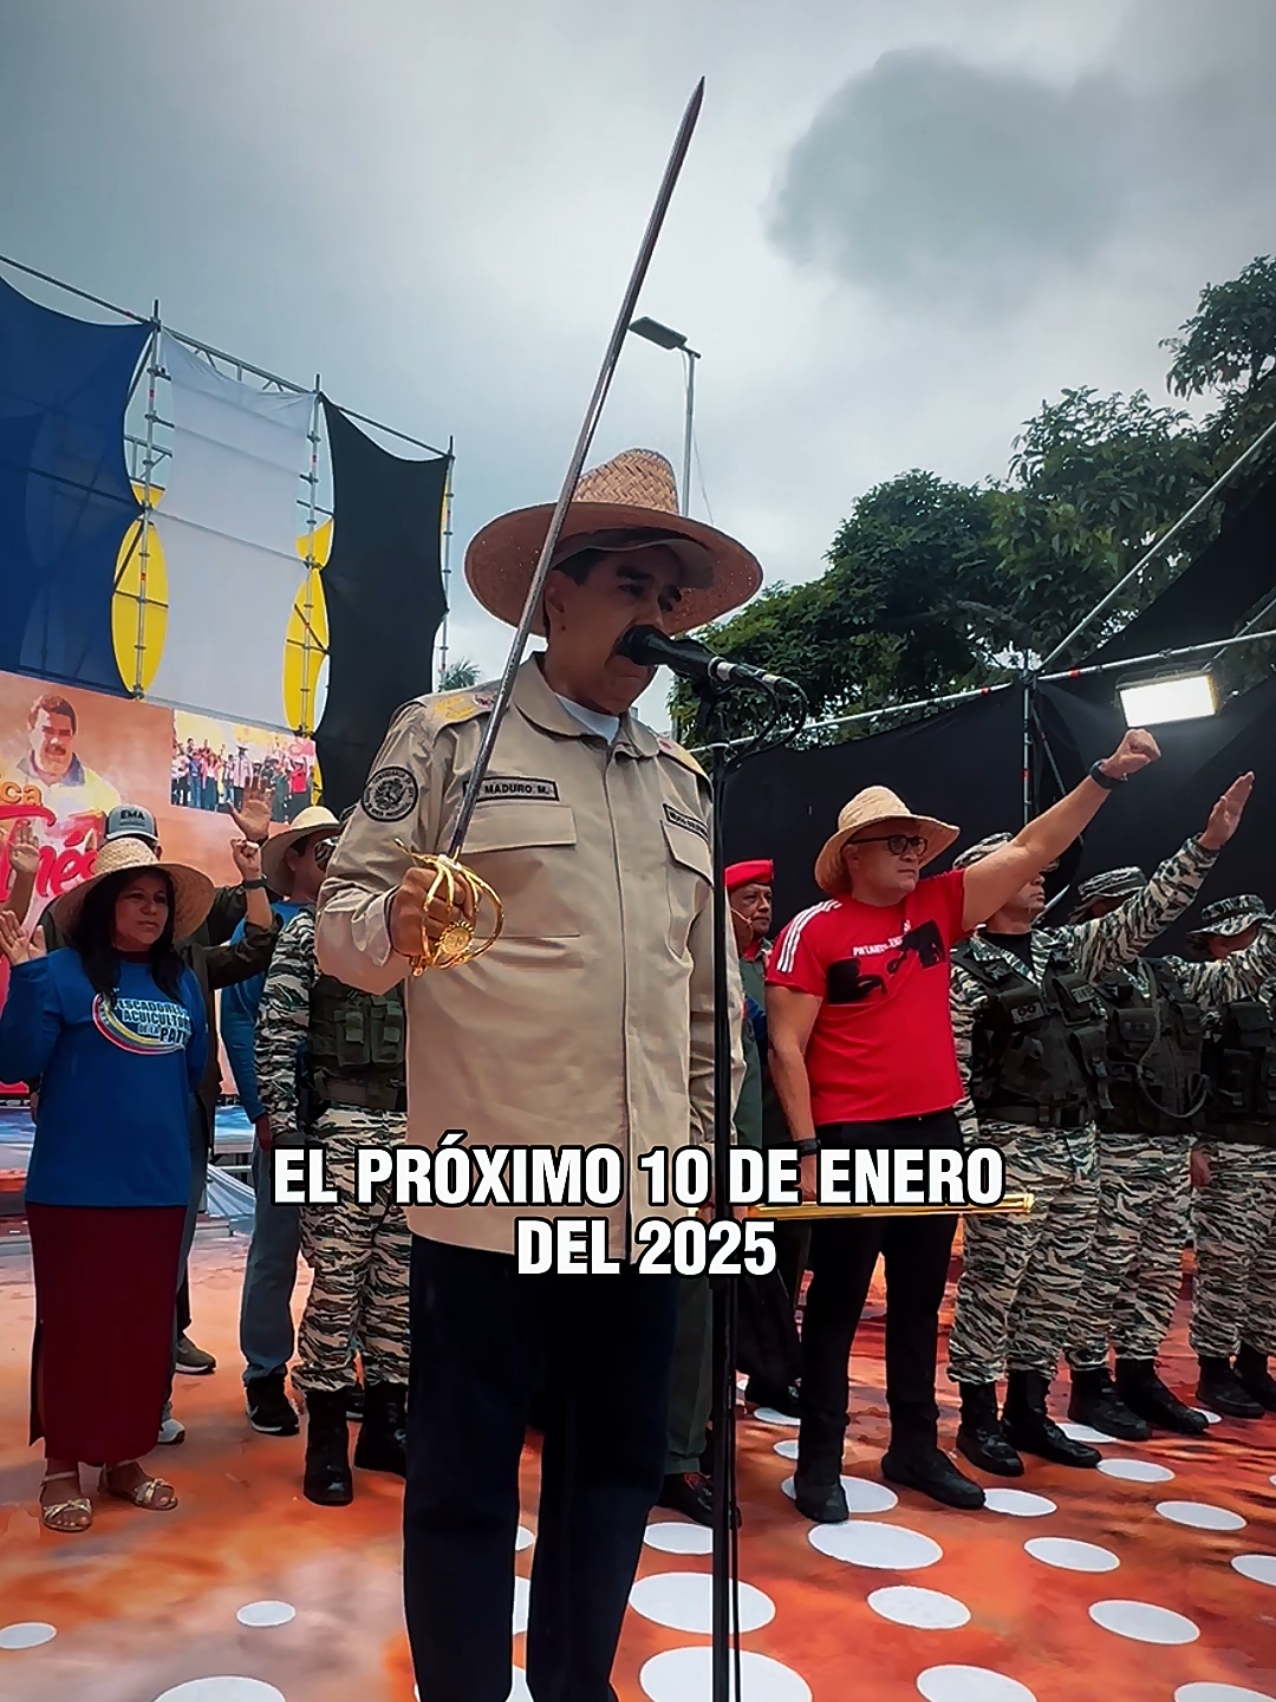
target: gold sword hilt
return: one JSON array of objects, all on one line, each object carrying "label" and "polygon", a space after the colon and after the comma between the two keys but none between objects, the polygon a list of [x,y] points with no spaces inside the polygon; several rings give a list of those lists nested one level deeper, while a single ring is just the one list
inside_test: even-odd
[{"label": "gold sword hilt", "polygon": [[[415,865],[430,872],[433,878],[423,900],[423,954],[411,960],[411,972],[415,978],[428,969],[446,969],[471,963],[490,949],[504,928],[503,904],[492,887],[459,861],[440,853],[418,853],[397,839],[394,843],[410,857]],[[446,925],[437,939],[430,939],[426,925],[429,909],[440,900],[457,916]],[[491,927],[480,932],[480,922],[490,911]]]}]

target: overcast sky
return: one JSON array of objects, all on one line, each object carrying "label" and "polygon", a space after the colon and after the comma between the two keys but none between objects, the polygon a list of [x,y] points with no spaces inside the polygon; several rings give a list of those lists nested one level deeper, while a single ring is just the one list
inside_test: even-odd
[{"label": "overcast sky", "polygon": [[[460,572],[465,541],[498,511],[555,498],[676,126],[697,76],[708,77],[704,113],[639,310],[680,328],[700,352],[694,509],[755,549],[771,581],[810,578],[852,501],[879,480],[916,466],[964,480],[1003,473],[1017,425],[1066,384],[1164,394],[1164,338],[1192,311],[1199,289],[1276,247],[1276,4],[1269,0],[651,0],[623,8],[612,0],[471,0],[444,7],[435,0],[0,0],[0,251],[143,312],[158,295],[167,323],[307,384],[317,370],[333,399],[457,452],[451,651],[498,672],[509,635],[471,602]],[[591,458],[646,445],[680,463],[682,360],[631,338]]]}]

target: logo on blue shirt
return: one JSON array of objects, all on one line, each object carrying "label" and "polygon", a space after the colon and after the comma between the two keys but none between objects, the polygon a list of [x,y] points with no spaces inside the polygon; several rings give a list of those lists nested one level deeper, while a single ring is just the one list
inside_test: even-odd
[{"label": "logo on blue shirt", "polygon": [[106,999],[100,994],[94,1000],[92,1010],[94,1024],[99,1033],[121,1049],[136,1055],[170,1054],[184,1050],[192,1035],[192,1022],[186,1006],[172,1001],[131,998]]}]

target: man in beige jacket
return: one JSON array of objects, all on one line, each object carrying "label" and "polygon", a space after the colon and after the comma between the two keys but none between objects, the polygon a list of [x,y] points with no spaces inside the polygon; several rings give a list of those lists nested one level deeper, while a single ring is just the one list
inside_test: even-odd
[{"label": "man in beige jacket", "polygon": [[[650,1204],[646,1156],[713,1140],[713,964],[709,786],[694,758],[629,713],[653,674],[617,654],[624,633],[642,623],[681,633],[740,605],[761,583],[757,561],[727,536],[677,515],[671,468],[659,456],[632,451],[582,479],[546,585],[539,628],[548,648],[521,668],[461,857],[504,901],[504,932],[475,962],[409,979],[408,1143],[432,1149],[435,1176],[445,1133],[465,1130],[465,1148],[613,1149],[619,1194],[611,1204],[414,1204],[404,1577],[406,1611],[418,1686],[429,1702],[504,1702],[510,1689],[519,1470],[529,1399],[543,1371],[549,1393],[527,1643],[527,1679],[537,1702],[610,1702],[609,1675],[649,1513],[662,1486],[669,1370],[677,1320],[677,1287],[668,1255],[654,1260],[644,1220],[688,1218],[687,1207]],[[492,688],[418,700],[399,711],[333,859],[320,901],[316,948],[323,970],[372,993],[390,988],[449,918],[441,905],[424,914],[427,878],[407,854],[445,851],[494,700]],[[552,512],[547,506],[502,517],[479,533],[467,552],[466,576],[480,604],[516,625]],[[605,1219],[614,1274],[520,1274],[515,1257],[519,1217]],[[731,1008],[743,998],[732,952]]]}]

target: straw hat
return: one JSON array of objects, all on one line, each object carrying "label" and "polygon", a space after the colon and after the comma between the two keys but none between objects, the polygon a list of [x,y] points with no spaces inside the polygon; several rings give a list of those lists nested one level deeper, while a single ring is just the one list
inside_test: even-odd
[{"label": "straw hat", "polygon": [[815,879],[822,891],[835,897],[848,889],[848,878],[842,856],[843,847],[858,833],[868,827],[894,821],[915,823],[928,842],[920,860],[923,866],[945,851],[958,836],[960,829],[933,818],[916,815],[889,787],[873,786],[860,791],[839,813],[837,830],[825,843],[816,860]]},{"label": "straw hat", "polygon": [[[747,601],[762,584],[762,569],[752,554],[726,534],[679,514],[674,472],[668,460],[653,451],[633,449],[582,476],[567,512],[554,559],[556,566],[585,549],[635,550],[659,543],[673,551],[683,565],[682,596],[667,625],[672,633],[686,632],[722,616]],[[556,505],[547,504],[512,512],[489,523],[472,540],[465,556],[465,578],[480,605],[509,625],[517,627]],[[538,609],[531,631],[544,637],[543,615]]]},{"label": "straw hat", "polygon": [[102,843],[97,852],[93,877],[54,902],[51,911],[55,923],[64,934],[72,933],[89,892],[109,876],[135,870],[164,873],[172,884],[174,901],[173,938],[179,941],[194,933],[206,917],[212,904],[215,889],[211,880],[201,872],[187,866],[160,861],[151,846],[142,839],[119,838]]},{"label": "straw hat", "polygon": [[320,806],[311,806],[300,812],[289,828],[271,836],[262,847],[261,860],[263,877],[274,891],[286,896],[290,882],[282,867],[282,860],[286,852],[301,840],[314,836],[333,837],[341,832],[342,822],[329,810]]}]

